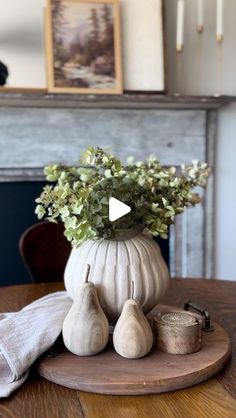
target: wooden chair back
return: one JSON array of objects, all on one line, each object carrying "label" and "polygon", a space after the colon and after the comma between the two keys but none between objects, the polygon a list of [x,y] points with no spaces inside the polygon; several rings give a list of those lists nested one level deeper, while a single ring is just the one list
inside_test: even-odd
[{"label": "wooden chair back", "polygon": [[43,282],[49,282],[62,281],[64,276],[64,271],[71,249],[71,244],[66,239],[63,233],[64,231],[64,227],[62,223],[55,224],[46,221],[34,225],[27,229],[22,235],[19,242],[19,250],[24,263],[31,276],[33,281],[38,283]]}]

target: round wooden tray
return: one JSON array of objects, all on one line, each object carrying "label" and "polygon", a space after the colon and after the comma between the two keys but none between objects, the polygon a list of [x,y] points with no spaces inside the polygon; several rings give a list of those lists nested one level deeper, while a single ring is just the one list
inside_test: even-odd
[{"label": "round wooden tray", "polygon": [[[141,359],[131,360],[123,358],[115,352],[112,344],[106,348],[103,352],[95,356],[87,357],[79,357],[67,351],[65,347],[61,347],[57,356],[51,358],[46,356],[41,357],[37,365],[38,374],[54,383],[70,388],[96,393],[120,395],[128,395],[158,393],[176,390],[188,387],[204,381],[216,374],[226,365],[229,360],[231,352],[230,342],[226,333],[222,327],[216,323],[213,323],[215,330],[209,333],[203,332],[203,342],[202,349],[196,353],[184,355],[177,355],[164,353],[154,348],[149,355]],[[163,306],[158,306],[158,310],[169,310],[171,307]]]}]

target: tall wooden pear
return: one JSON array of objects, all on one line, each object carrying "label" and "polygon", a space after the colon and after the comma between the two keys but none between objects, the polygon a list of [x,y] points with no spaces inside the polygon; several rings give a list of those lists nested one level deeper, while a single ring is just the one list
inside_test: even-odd
[{"label": "tall wooden pear", "polygon": [[131,299],[127,300],[124,304],[121,314],[116,324],[113,335],[113,341],[114,347],[117,353],[126,358],[133,359],[141,358],[149,353],[152,347],[153,343],[153,334],[149,323],[144,315],[141,307],[138,301],[133,299],[133,294]]},{"label": "tall wooden pear", "polygon": [[68,350],[77,355],[82,356],[88,356],[96,354],[103,350],[107,344],[109,336],[109,326],[108,321],[100,305],[96,289],[93,283],[89,282],[88,281],[90,266],[87,266],[87,270],[85,282],[79,288],[71,308],[66,317],[63,324],[63,329],[62,331],[64,343]]}]

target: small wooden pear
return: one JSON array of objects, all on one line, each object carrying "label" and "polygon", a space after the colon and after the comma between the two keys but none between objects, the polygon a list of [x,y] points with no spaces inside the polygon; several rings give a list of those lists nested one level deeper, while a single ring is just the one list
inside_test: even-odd
[{"label": "small wooden pear", "polygon": [[85,283],[80,286],[71,308],[66,317],[63,324],[63,329],[62,331],[64,343],[68,350],[77,355],[82,356],[88,356],[96,354],[103,350],[107,344],[109,336],[109,323],[100,305],[96,289],[93,283],[88,282],[88,278],[90,266],[88,266]]},{"label": "small wooden pear", "polygon": [[148,354],[152,348],[153,342],[153,334],[149,323],[144,315],[141,307],[138,301],[133,299],[128,299],[125,303],[123,307],[122,312],[116,324],[113,335],[113,341],[114,347],[117,353],[126,358],[133,359],[140,358]]}]

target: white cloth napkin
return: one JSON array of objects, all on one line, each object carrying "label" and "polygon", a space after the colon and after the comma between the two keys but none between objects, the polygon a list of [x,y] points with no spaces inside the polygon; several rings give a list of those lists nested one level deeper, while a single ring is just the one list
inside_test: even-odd
[{"label": "white cloth napkin", "polygon": [[0,314],[0,397],[7,397],[15,390],[24,383],[28,376],[30,367],[38,357],[52,346],[60,334],[62,329],[63,322],[72,304],[72,300],[68,295],[66,291],[52,293],[28,305],[18,312],[4,314]]}]

